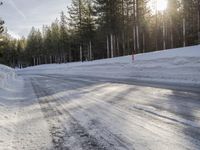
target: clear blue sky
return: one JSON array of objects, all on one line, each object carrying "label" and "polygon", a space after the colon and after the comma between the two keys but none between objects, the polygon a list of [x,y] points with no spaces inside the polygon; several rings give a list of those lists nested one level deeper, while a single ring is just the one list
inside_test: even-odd
[{"label": "clear blue sky", "polygon": [[62,10],[66,13],[67,13],[67,8],[70,4],[71,0],[2,0],[4,4],[0,7],[0,17],[4,20],[6,24],[5,25],[7,28],[9,33],[14,37],[18,38],[22,36],[27,36],[32,26],[36,27],[37,28],[42,28],[42,25],[48,25],[52,23],[57,17],[58,19]]}]

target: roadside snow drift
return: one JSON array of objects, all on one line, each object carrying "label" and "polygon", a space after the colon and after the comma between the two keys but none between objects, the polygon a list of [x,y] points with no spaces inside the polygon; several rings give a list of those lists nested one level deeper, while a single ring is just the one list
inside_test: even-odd
[{"label": "roadside snow drift", "polygon": [[133,63],[132,60],[132,56],[128,56],[120,57],[109,59],[100,60],[89,62],[82,62],[63,64],[59,64],[43,65],[32,67],[27,68],[20,71],[19,72],[30,74],[35,74],[39,73],[46,74],[64,74],[79,75],[96,76],[112,78],[126,78],[145,81],[155,81],[171,83],[178,83],[194,85],[200,85],[200,45],[190,47],[165,50],[142,54],[136,55]]},{"label": "roadside snow drift", "polygon": [[10,82],[15,79],[15,73],[14,69],[11,68],[0,64],[0,88],[4,88],[7,87]]},{"label": "roadside snow drift", "polygon": [[[19,150],[23,149],[30,150],[37,150],[44,149],[48,149],[49,145],[51,146],[51,141],[48,129],[47,123],[43,120],[43,115],[40,109],[40,105],[37,103],[37,99],[34,94],[35,93],[31,90],[31,86],[25,87],[25,81],[21,77],[15,76],[15,70],[3,65],[0,65],[0,150]],[[35,120],[32,118],[36,118]]]}]

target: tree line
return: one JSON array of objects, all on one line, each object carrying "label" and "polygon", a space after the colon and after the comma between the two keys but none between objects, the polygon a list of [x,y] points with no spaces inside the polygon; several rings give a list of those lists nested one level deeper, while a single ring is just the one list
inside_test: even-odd
[{"label": "tree line", "polygon": [[[7,34],[5,30],[1,37],[0,58],[0,62],[15,67],[21,67],[32,66],[41,64],[60,63],[64,63],[78,61],[89,61],[97,59],[117,57],[120,56],[129,55],[133,53],[142,53],[159,50],[194,45],[200,42],[200,0],[168,0],[168,5],[167,9],[159,12],[156,4],[157,0],[72,0],[71,4],[67,9],[67,13],[61,12],[60,18],[55,20],[50,26],[43,26],[42,31],[33,27],[30,32],[27,38],[23,38],[18,40],[13,39]],[[154,8],[151,8],[150,3],[154,4]],[[0,23],[0,32],[2,28]]]}]

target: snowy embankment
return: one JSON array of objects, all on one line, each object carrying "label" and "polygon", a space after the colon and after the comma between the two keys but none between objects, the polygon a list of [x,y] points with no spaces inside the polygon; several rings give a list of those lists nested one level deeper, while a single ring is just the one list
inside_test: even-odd
[{"label": "snowy embankment", "polygon": [[[40,109],[40,105],[38,103],[35,95],[30,85],[26,88],[24,87],[26,83],[24,79],[15,75],[15,70],[3,65],[0,65],[0,149],[4,150],[4,149],[8,150],[23,149],[45,149],[43,147],[47,147],[51,145],[50,140],[47,124],[43,119],[43,115]],[[24,142],[23,139],[27,139]]]},{"label": "snowy embankment", "polygon": [[13,80],[15,79],[15,73],[14,69],[11,68],[0,64],[0,88],[6,88],[12,81]]},{"label": "snowy embankment", "polygon": [[16,80],[15,76],[15,72],[14,69],[11,68],[0,64],[0,134],[1,132],[0,139],[0,149],[9,149],[9,145],[11,145],[11,139],[13,138],[13,134],[15,129],[15,125],[14,122],[16,122],[16,112],[18,108],[16,106],[16,102],[15,97],[17,97],[17,89],[16,84],[20,83]]},{"label": "snowy embankment", "polygon": [[60,64],[42,65],[28,68],[21,70],[22,73],[33,74],[65,74],[80,75],[95,76],[113,78],[125,78],[137,80],[148,81],[156,81],[170,83],[178,83],[194,85],[200,85],[200,46],[193,46],[191,47],[181,48],[166,50],[158,51],[149,53],[141,54],[136,55],[133,64],[132,61],[132,56],[127,56],[114,58],[80,63],[82,62],[64,64]]},{"label": "snowy embankment", "polygon": [[21,89],[22,84],[22,80],[16,79],[15,70],[11,68],[0,64],[0,134],[0,149],[12,149],[12,139],[14,139],[14,131],[16,130],[17,114],[16,112],[18,111],[18,102],[19,102],[18,98],[20,99],[19,93]]}]

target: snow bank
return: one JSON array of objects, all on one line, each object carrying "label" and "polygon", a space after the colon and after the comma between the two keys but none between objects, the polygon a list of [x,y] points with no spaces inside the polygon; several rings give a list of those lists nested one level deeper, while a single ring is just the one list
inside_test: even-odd
[{"label": "snow bank", "polygon": [[152,81],[180,83],[196,85],[200,85],[200,45],[196,46],[181,48],[152,52],[143,54],[139,54],[135,56],[135,60],[132,64],[132,56],[117,57],[117,58],[99,60],[88,62],[80,62],[64,64],[59,64],[43,65],[32,67],[27,68],[20,71],[18,73],[43,74],[64,74],[81,75],[98,76],[102,77],[119,78],[124,78],[135,79],[145,81]]},{"label": "snow bank", "polygon": [[158,59],[165,58],[182,57],[200,57],[200,47],[198,44],[197,46],[193,46],[189,47],[179,48],[166,50],[158,51],[142,54],[137,55],[137,60],[147,60]]},{"label": "snow bank", "polygon": [[50,149],[51,145],[51,138],[47,124],[43,117],[40,106],[38,103],[37,98],[33,91],[31,84],[24,79],[15,75],[15,70],[3,65],[0,65],[0,150],[30,149],[35,150],[46,149]]},{"label": "snow bank", "polygon": [[0,88],[4,88],[7,87],[10,82],[14,79],[15,79],[15,73],[14,69],[11,68],[0,64]]}]

